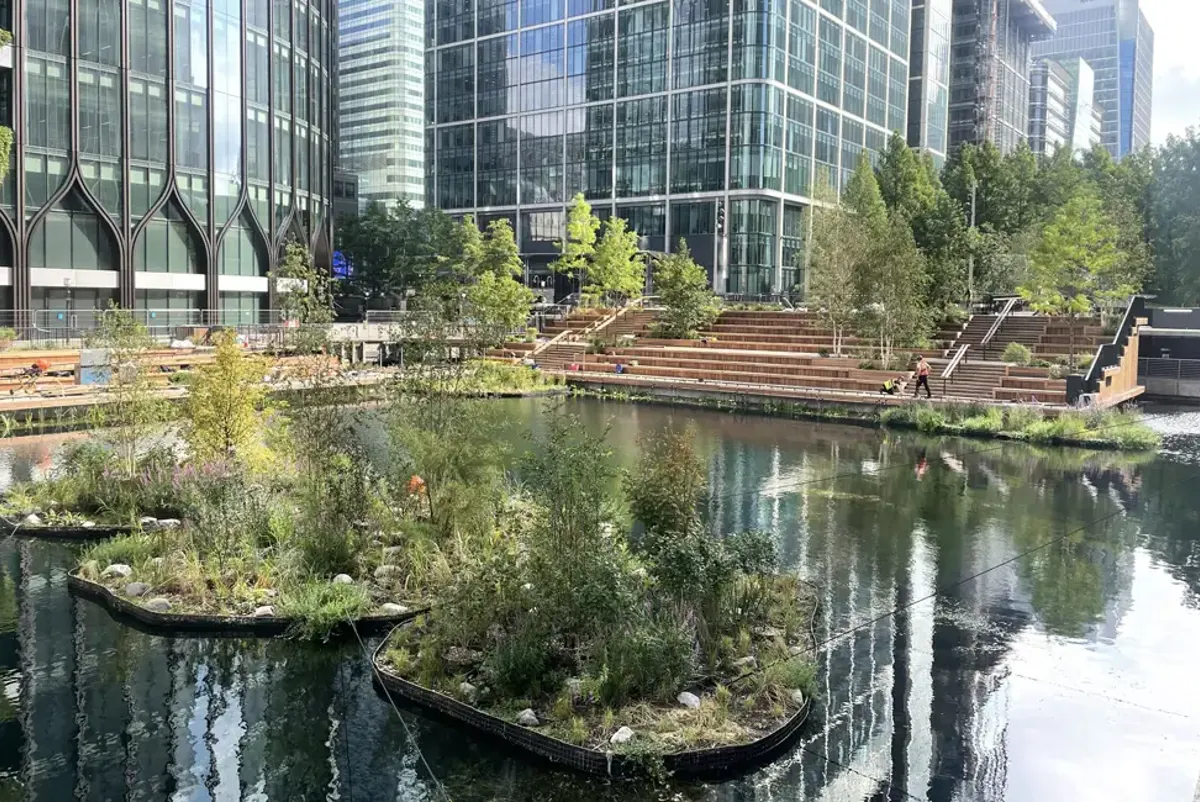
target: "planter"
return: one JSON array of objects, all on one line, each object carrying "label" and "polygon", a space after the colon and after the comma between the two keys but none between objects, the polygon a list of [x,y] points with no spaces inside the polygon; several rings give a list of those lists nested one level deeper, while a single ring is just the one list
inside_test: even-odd
[{"label": "planter", "polygon": [[9,529],[9,533],[16,536],[34,539],[60,540],[82,542],[96,541],[129,534],[134,530],[129,526],[115,526],[97,525],[93,527],[71,526],[30,526],[18,521],[0,518],[0,523]]},{"label": "planter", "polygon": [[[602,776],[629,776],[641,774],[646,758],[577,746],[520,725],[499,718],[451,697],[404,679],[380,665],[380,660],[387,643],[386,638],[371,655],[377,680],[386,692],[444,717],[477,733],[500,740],[536,758],[588,774]],[[685,751],[662,755],[664,769],[678,777],[709,777],[739,774],[760,766],[776,757],[799,731],[811,707],[811,700],[806,699],[800,709],[782,725],[762,738],[743,744]]]},{"label": "planter", "polygon": [[[192,613],[155,612],[114,593],[104,585],[78,576],[77,569],[68,573],[68,586],[71,593],[101,604],[118,622],[152,634],[165,635],[193,634],[237,636],[271,637],[285,634],[297,622],[294,618],[282,616],[228,616]],[[415,610],[396,616],[371,615],[363,617],[352,623],[361,634],[376,634],[388,630],[421,614],[425,610]]]}]

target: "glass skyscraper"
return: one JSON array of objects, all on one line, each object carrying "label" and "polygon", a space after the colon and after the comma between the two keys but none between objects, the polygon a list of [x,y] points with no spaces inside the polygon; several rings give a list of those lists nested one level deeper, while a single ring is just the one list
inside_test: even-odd
[{"label": "glass skyscraper", "polygon": [[13,0],[3,4],[0,24],[14,32],[12,68],[0,70],[0,114],[14,132],[12,167],[0,190],[0,301],[22,323],[47,315],[60,319],[116,301],[123,306],[167,311],[160,319],[199,319],[203,310],[220,311],[225,319],[249,321],[269,305],[268,274],[289,238],[307,243],[321,266],[330,263],[331,83],[335,34],[328,0]]},{"label": "glass skyscraper", "polygon": [[878,153],[891,131],[906,129],[911,0],[647,0],[617,4],[614,0],[430,0],[426,17],[426,196],[429,203],[455,214],[474,214],[482,226],[499,216],[511,220],[534,284],[543,281],[565,227],[565,203],[582,191],[600,216],[621,215],[642,235],[645,248],[665,251],[683,236],[699,262],[713,269],[717,263],[719,209],[725,211],[728,271],[715,270],[714,287],[729,294],[762,295],[786,292],[803,283],[803,211],[819,181],[839,189],[863,152]]},{"label": "glass skyscraper", "polygon": [[1053,38],[1035,45],[1034,56],[1062,60],[1081,57],[1095,70],[1096,102],[1103,112],[1102,142],[1117,159],[1150,143],[1153,79],[1154,34],[1137,0],[1047,0],[1047,6],[1058,22],[1058,31]]},{"label": "glass skyscraper", "polygon": [[425,11],[421,0],[338,0],[338,107],[340,167],[357,175],[359,200],[364,204],[377,201],[388,205],[402,199],[418,207],[424,203],[424,51],[421,42]]},{"label": "glass skyscraper", "polygon": [[1006,153],[1027,139],[1028,127],[1031,43],[1054,33],[1055,23],[1039,0],[953,0],[949,142],[951,148],[964,143],[991,142]]},{"label": "glass skyscraper", "polygon": [[948,136],[952,10],[952,0],[913,0],[911,24],[910,71],[907,138],[910,146],[929,151],[939,169],[944,164],[949,148]]},{"label": "glass skyscraper", "polygon": [[1090,150],[1102,138],[1102,116],[1094,103],[1094,72],[1085,60],[1076,58],[1062,62],[1045,59],[1035,61],[1031,74],[1029,143],[1032,151],[1039,155],[1051,155],[1058,147],[1067,147],[1074,153]]}]

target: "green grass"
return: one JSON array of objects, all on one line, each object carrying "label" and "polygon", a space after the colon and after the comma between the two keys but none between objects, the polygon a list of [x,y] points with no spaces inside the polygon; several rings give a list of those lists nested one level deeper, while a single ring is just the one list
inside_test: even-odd
[{"label": "green grass", "polygon": [[347,622],[356,620],[370,611],[372,604],[369,592],[361,585],[337,585],[321,581],[316,581],[285,588],[279,596],[278,614],[297,619],[293,633],[302,638],[324,638],[337,627]]}]

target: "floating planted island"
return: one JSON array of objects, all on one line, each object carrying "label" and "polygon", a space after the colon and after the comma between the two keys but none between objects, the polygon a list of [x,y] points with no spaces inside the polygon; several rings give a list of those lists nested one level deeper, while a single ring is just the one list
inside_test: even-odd
[{"label": "floating planted island", "polygon": [[642,440],[639,464],[623,479],[624,499],[612,491],[617,477],[603,440],[584,435],[577,420],[556,416],[523,463],[524,495],[509,504],[504,523],[475,561],[462,569],[432,610],[397,628],[375,653],[381,683],[389,691],[553,761],[590,773],[613,774],[663,770],[683,775],[735,771],[769,755],[799,729],[815,686],[813,628],[817,600],[808,583],[777,569],[774,542],[766,532],[749,531],[716,538],[701,521],[698,503],[705,495],[705,466],[693,450],[691,432],[665,431]]}]

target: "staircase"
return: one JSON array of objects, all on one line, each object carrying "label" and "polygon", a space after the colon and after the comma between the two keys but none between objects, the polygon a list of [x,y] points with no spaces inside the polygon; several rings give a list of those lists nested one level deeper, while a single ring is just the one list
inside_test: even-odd
[{"label": "staircase", "polygon": [[944,380],[940,377],[950,360],[945,359],[929,360],[931,367],[930,386],[934,398],[944,398],[964,400],[993,400],[995,390],[1007,375],[1008,366],[997,362],[965,361],[961,362],[951,377]]}]

